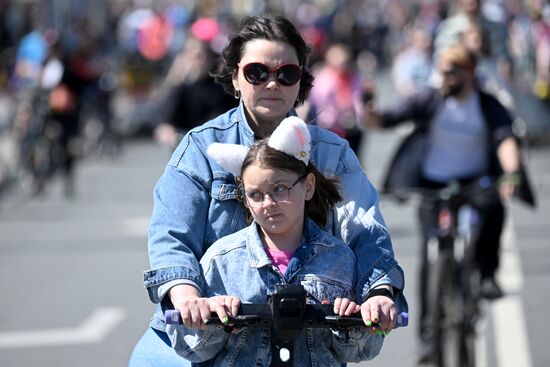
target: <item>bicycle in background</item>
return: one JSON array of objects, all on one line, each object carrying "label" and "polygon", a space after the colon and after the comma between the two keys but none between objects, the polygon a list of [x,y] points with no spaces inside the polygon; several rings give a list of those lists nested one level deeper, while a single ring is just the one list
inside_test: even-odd
[{"label": "bicycle in background", "polygon": [[423,284],[424,300],[423,330],[429,343],[427,347],[429,352],[422,355],[419,364],[428,364],[443,367],[475,367],[477,326],[482,314],[480,306],[481,296],[481,275],[475,260],[476,250],[475,244],[481,227],[482,218],[472,203],[497,195],[496,185],[491,178],[485,176],[464,186],[455,180],[442,189],[415,189],[391,194],[401,200],[412,197],[418,197],[422,202],[434,206],[436,213],[435,225],[426,232],[427,238]]}]

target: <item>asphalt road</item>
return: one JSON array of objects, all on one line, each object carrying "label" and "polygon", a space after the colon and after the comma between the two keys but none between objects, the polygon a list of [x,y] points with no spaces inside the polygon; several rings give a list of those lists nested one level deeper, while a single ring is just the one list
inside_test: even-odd
[{"label": "asphalt road", "polygon": [[92,160],[84,162],[78,171],[76,198],[65,200],[60,182],[55,182],[45,197],[28,201],[23,197],[6,198],[0,208],[0,292],[2,299],[0,306],[0,366],[126,366],[131,348],[145,328],[153,309],[147,298],[142,283],[142,271],[148,268],[146,249],[146,230],[152,206],[152,188],[170,154],[166,150],[149,142],[134,142],[127,145],[119,159],[112,161]]}]

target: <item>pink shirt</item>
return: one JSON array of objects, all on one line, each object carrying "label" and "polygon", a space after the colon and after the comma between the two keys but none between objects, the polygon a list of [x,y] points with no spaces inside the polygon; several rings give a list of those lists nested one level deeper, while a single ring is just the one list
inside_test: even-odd
[{"label": "pink shirt", "polygon": [[288,264],[294,253],[290,251],[284,251],[271,249],[267,248],[266,251],[273,264],[278,268],[281,274],[285,274],[286,270],[287,270]]}]

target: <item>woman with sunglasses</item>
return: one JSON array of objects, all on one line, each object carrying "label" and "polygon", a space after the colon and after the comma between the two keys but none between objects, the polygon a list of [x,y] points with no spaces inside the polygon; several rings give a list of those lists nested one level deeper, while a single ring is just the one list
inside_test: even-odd
[{"label": "woman with sunglasses", "polygon": [[[218,239],[242,229],[247,225],[245,213],[238,200],[238,188],[234,175],[214,162],[206,152],[208,146],[215,142],[252,146],[254,142],[270,135],[284,118],[295,114],[294,108],[306,100],[314,79],[306,67],[309,49],[296,27],[284,17],[253,16],[245,18],[230,39],[222,54],[220,71],[215,77],[226,91],[240,100],[238,107],[190,131],[175,150],[154,190],[154,208],[149,227],[148,244],[151,269],[144,274],[144,283],[152,302],[159,304],[148,329],[135,347],[129,366],[180,366],[189,364],[175,353],[167,336],[163,313],[163,308],[175,308],[188,318],[186,326],[193,328],[203,328],[202,320],[210,314],[210,303],[199,291],[204,282],[199,263],[206,250]],[[316,126],[309,126],[311,137],[311,159],[319,170],[328,177],[336,176],[341,184],[343,201],[331,211],[325,229],[341,239],[352,248],[357,259],[356,269],[358,281],[354,290],[364,319],[380,323],[382,332],[391,330],[396,322],[396,302],[406,307],[403,295],[404,275],[394,257],[391,240],[378,207],[378,193],[364,174],[357,158],[345,140]]]}]

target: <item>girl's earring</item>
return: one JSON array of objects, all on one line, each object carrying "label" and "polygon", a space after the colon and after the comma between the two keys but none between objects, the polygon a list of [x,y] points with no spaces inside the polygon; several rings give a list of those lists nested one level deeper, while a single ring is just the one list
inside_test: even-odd
[{"label": "girl's earring", "polygon": [[239,90],[235,90],[235,91],[234,95],[235,99],[240,99],[240,92]]}]

